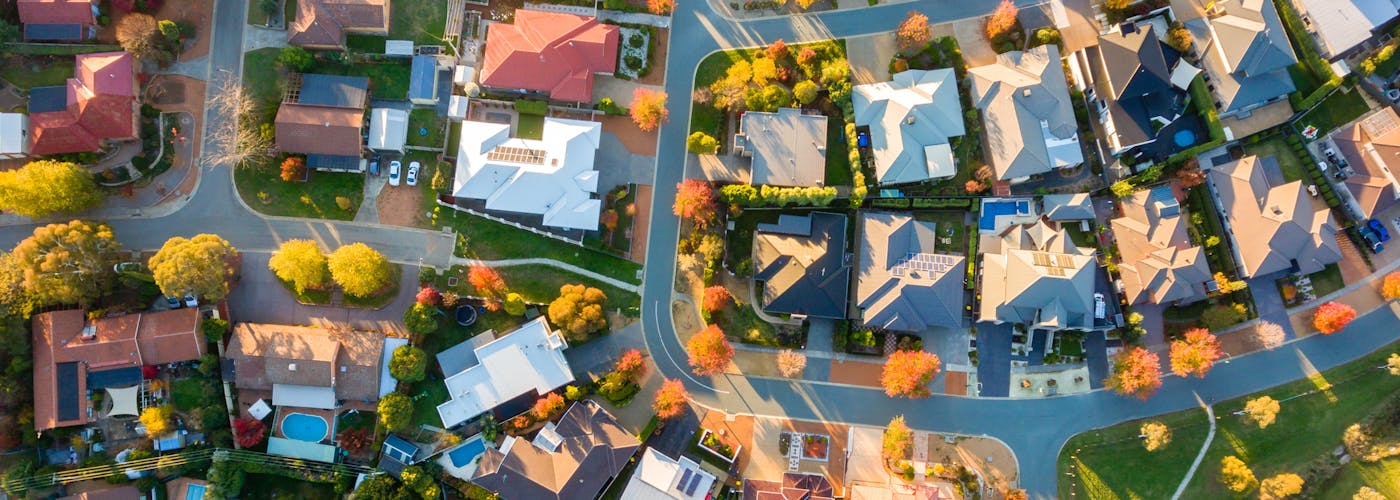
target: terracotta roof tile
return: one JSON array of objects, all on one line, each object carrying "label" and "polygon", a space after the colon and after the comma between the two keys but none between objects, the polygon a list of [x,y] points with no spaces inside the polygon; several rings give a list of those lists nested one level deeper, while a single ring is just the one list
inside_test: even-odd
[{"label": "terracotta roof tile", "polygon": [[95,24],[96,20],[93,14],[91,0],[17,0],[17,5],[21,24]]},{"label": "terracotta roof tile", "polygon": [[77,55],[75,59],[75,77],[68,79],[65,85],[67,105],[65,110],[32,114],[30,122],[32,154],[38,155],[94,151],[100,148],[102,140],[135,138],[137,134],[134,68],[131,55],[125,51]]},{"label": "terracotta roof tile", "polygon": [[549,93],[552,99],[582,102],[590,101],[594,73],[613,73],[617,66],[619,29],[615,26],[601,24],[594,18],[570,14],[527,10],[516,10],[514,24],[497,23],[489,25],[487,43],[481,73],[483,86],[508,89],[525,89]]},{"label": "terracotta roof tile", "polygon": [[293,45],[316,47],[344,47],[344,36],[347,31],[386,33],[388,29],[389,9],[385,0],[301,0],[298,4],[296,19],[288,25],[288,42]]},{"label": "terracotta roof tile", "polygon": [[338,108],[304,105],[293,103],[282,103],[276,118],[276,143],[279,149],[285,152],[347,156],[358,156],[361,151],[362,138],[361,133],[364,111],[360,109]]}]

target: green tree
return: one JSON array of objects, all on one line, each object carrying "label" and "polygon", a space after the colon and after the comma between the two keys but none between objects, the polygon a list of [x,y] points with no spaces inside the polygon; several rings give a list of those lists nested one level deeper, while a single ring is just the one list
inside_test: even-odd
[{"label": "green tree", "polygon": [[304,293],[307,288],[322,288],[329,278],[327,258],[317,243],[311,240],[293,239],[285,241],[269,260],[269,267],[279,279],[292,284],[298,294]]},{"label": "green tree", "polygon": [[606,327],[607,319],[602,306],[608,301],[606,296],[601,290],[580,284],[560,286],[560,296],[549,305],[548,314],[551,322],[565,332],[566,336],[572,339],[581,339],[589,333]]},{"label": "green tree", "polygon": [[120,247],[108,225],[101,223],[74,221],[63,224],[52,224],[36,228],[32,236],[20,242],[12,253],[23,271],[22,285],[37,305],[77,304],[86,306],[93,303],[109,284],[112,271],[111,263]]},{"label": "green tree", "polygon": [[181,37],[181,31],[178,25],[174,21],[168,20],[160,20],[158,23],[158,28],[162,35],[172,42],[178,42]]},{"label": "green tree", "polygon": [[0,20],[0,43],[8,43],[21,41],[21,31],[20,26],[4,20]]},{"label": "green tree", "polygon": [[718,152],[720,146],[717,140],[713,137],[701,131],[696,131],[687,137],[687,148],[689,152],[696,154],[714,154]]},{"label": "green tree", "polygon": [[328,256],[328,267],[331,277],[342,289],[347,294],[358,297],[367,297],[390,284],[392,270],[389,262],[383,255],[363,243],[353,243],[339,248]]},{"label": "green tree", "polygon": [[405,382],[417,382],[423,380],[427,362],[427,354],[423,349],[409,345],[404,345],[395,349],[390,360],[390,373],[395,379]]},{"label": "green tree", "polygon": [[149,266],[161,291],[168,296],[178,296],[191,293],[210,302],[220,301],[228,295],[228,283],[235,271],[227,261],[237,253],[235,248],[219,236],[212,234],[200,234],[191,238],[175,237],[168,240],[149,262]]},{"label": "green tree", "polygon": [[524,315],[526,308],[526,303],[523,297],[517,293],[512,292],[507,294],[504,300],[504,310],[509,314],[513,316],[520,316]]},{"label": "green tree", "polygon": [[797,101],[803,105],[807,105],[813,102],[816,98],[818,94],[818,88],[816,84],[809,80],[804,80],[793,85],[793,94]]},{"label": "green tree", "polygon": [[40,218],[55,214],[77,213],[94,207],[102,201],[103,197],[91,174],[77,164],[51,160],[31,161],[19,169],[0,172],[0,210],[6,211],[33,218]]},{"label": "green tree", "polygon": [[230,326],[228,321],[217,318],[211,318],[204,320],[201,324],[201,329],[207,340],[214,342],[218,342],[222,341]]},{"label": "green tree", "polygon": [[303,48],[295,46],[290,46],[282,48],[276,61],[279,64],[290,70],[301,72],[308,70],[314,62],[314,58],[310,52]]},{"label": "green tree", "polygon": [[[259,10],[266,16],[270,17],[275,15],[278,13],[279,7],[276,0],[259,0],[258,5]],[[373,499],[377,497],[369,497]]]},{"label": "green tree", "polygon": [[396,392],[392,392],[383,396],[378,403],[377,412],[381,423],[390,432],[396,432],[407,428],[412,422],[414,410],[412,401],[409,396]]},{"label": "green tree", "polygon": [[1131,196],[1135,190],[1135,186],[1129,180],[1120,180],[1114,183],[1110,186],[1110,190],[1117,198],[1126,198]]},{"label": "green tree", "polygon": [[423,304],[415,303],[408,309],[404,313],[403,321],[407,329],[414,333],[423,334],[429,334],[435,332],[439,327],[439,323],[437,317],[437,309]]}]

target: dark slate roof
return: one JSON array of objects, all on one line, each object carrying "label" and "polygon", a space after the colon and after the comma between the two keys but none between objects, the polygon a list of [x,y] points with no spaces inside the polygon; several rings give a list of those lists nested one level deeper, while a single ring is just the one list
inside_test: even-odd
[{"label": "dark slate roof", "polygon": [[361,158],[354,156],[343,156],[311,154],[307,156],[307,166],[311,168],[350,171],[358,171]]},{"label": "dark slate roof", "polygon": [[83,39],[83,26],[78,24],[24,24],[24,39],[29,40],[50,40],[77,41]]},{"label": "dark slate roof", "polygon": [[596,498],[601,493],[608,482],[624,468],[641,444],[632,434],[621,427],[614,418],[596,403],[584,400],[573,404],[559,420],[554,429],[561,443],[552,451],[544,450],[521,437],[509,449],[509,455],[490,447],[482,454],[472,482],[507,499],[556,500]]},{"label": "dark slate roof", "polygon": [[410,99],[432,99],[436,97],[434,84],[436,83],[438,70],[435,57],[427,55],[417,55],[412,60],[410,83],[408,95]]},{"label": "dark slate roof", "polygon": [[79,366],[77,362],[67,362],[55,365],[55,373],[57,408],[57,421],[69,421],[79,419]]},{"label": "dark slate roof", "polygon": [[810,218],[810,230],[805,233],[767,231],[776,227],[771,226],[759,227],[755,236],[753,259],[755,270],[754,280],[764,282],[764,310],[773,313],[798,314],[820,317],[841,319],[846,317],[851,269],[846,257],[846,239],[847,218],[843,214],[815,212],[805,217],[783,215],[779,219],[778,228],[796,230],[802,226],[800,219]]},{"label": "dark slate roof", "polygon": [[[382,450],[384,458],[402,462],[412,462],[414,457],[419,451],[418,446],[401,438],[396,435],[390,434],[384,441]],[[381,462],[381,469],[383,464]]]},{"label": "dark slate roof", "polygon": [[1185,93],[1173,87],[1170,82],[1171,71],[1180,59],[1180,53],[1160,42],[1151,26],[1145,25],[1135,29],[1132,33],[1114,33],[1101,35],[1098,49],[1102,65],[1095,79],[1106,78],[1108,82],[1098,81],[1100,97],[1108,101],[1109,112],[1113,118],[1116,131],[1125,146],[1150,141],[1156,134],[1150,118],[1160,116],[1170,119],[1178,115],[1185,102]]},{"label": "dark slate roof", "polygon": [[63,111],[67,109],[67,90],[66,86],[54,86],[34,87],[29,90],[29,111],[31,114],[36,113]]},{"label": "dark slate roof", "polygon": [[134,386],[140,383],[142,378],[142,371],[140,367],[129,367],[95,372],[89,372],[87,379],[87,389],[95,391],[109,388]]},{"label": "dark slate roof", "polygon": [[368,91],[369,79],[365,77],[358,77],[316,74],[303,74],[298,102],[302,104],[354,108],[364,108]]}]

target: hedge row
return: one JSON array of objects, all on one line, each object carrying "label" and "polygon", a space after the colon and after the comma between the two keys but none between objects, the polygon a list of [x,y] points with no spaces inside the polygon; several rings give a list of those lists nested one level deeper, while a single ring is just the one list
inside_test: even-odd
[{"label": "hedge row", "polygon": [[879,208],[913,208],[917,209],[932,208],[969,208],[972,204],[972,199],[968,198],[882,198],[871,200],[871,206]]}]

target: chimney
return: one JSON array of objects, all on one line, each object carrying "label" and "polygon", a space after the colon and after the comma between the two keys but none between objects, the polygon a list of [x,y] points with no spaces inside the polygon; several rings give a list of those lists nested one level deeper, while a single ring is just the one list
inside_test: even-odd
[{"label": "chimney", "polygon": [[1278,205],[1272,205],[1270,208],[1275,215],[1281,215],[1284,213]]},{"label": "chimney", "polygon": [[1031,97],[1032,89],[1028,87],[1023,89],[1022,90],[1022,95],[1027,98]]},{"label": "chimney", "polygon": [[905,120],[906,124],[911,125],[915,123],[915,116],[911,115],[908,115]]},{"label": "chimney", "polygon": [[296,363],[289,363],[288,368],[289,371],[293,372],[297,371],[297,367]]}]

